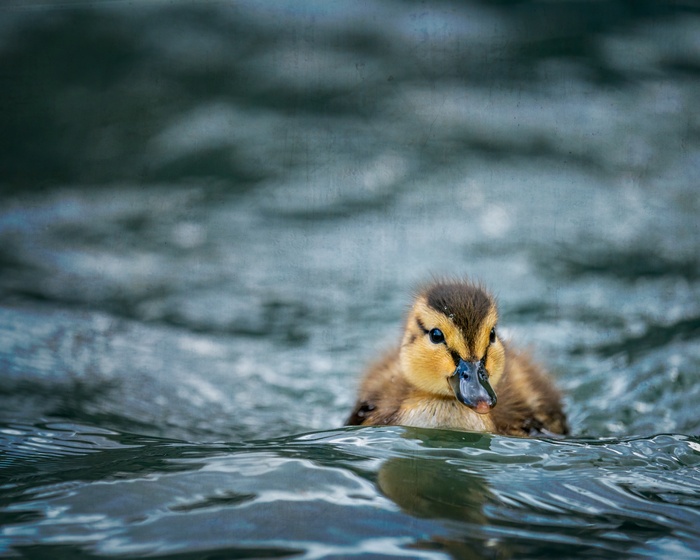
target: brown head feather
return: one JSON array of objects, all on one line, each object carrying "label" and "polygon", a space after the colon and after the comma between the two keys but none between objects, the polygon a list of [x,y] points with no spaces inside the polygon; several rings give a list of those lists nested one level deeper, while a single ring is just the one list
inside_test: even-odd
[{"label": "brown head feather", "polygon": [[429,286],[423,293],[428,305],[435,310],[451,318],[454,323],[461,331],[466,341],[473,341],[477,336],[479,326],[495,306],[494,298],[483,288],[477,284],[466,281],[458,281],[439,281]]}]

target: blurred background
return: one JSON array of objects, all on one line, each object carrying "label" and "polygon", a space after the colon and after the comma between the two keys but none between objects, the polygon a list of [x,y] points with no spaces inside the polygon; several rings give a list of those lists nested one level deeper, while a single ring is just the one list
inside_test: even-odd
[{"label": "blurred background", "polygon": [[[186,560],[207,557],[537,557],[686,557],[699,549],[700,382],[700,4],[689,1],[276,1],[4,1],[0,7],[0,464],[0,554],[58,558],[149,555]],[[469,276],[488,284],[501,302],[501,333],[547,366],[564,392],[573,438],[560,442],[398,429],[343,429],[364,367],[397,339],[414,289],[434,275]]]},{"label": "blurred background", "polygon": [[481,278],[500,298],[504,331],[551,368],[566,391],[574,433],[595,436],[697,431],[698,373],[699,300],[700,14],[695,3],[621,2],[134,2],[5,2],[0,25],[0,61],[4,85],[0,93],[0,361],[4,415],[58,416],[170,436],[241,439],[340,426],[353,402],[358,375],[377,352],[396,341],[413,288],[436,273]]}]

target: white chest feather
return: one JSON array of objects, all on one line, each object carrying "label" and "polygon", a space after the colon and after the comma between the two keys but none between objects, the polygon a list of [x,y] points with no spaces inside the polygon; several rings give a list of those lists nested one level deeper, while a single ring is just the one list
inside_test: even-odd
[{"label": "white chest feather", "polygon": [[494,431],[494,427],[489,415],[478,414],[455,400],[426,400],[428,401],[406,403],[400,410],[398,416],[398,423],[407,426],[431,428],[455,429],[467,431],[488,432]]}]

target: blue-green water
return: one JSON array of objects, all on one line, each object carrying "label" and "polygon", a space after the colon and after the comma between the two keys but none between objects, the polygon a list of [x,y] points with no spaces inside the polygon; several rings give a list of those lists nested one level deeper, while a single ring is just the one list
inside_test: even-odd
[{"label": "blue-green water", "polygon": [[[347,3],[167,2],[9,3],[0,7],[0,417],[0,556],[35,558],[161,557],[182,559],[247,557],[700,558],[700,184],[700,8],[651,2]],[[433,274],[468,274],[484,281],[500,298],[502,332],[548,366],[564,393],[573,437],[559,442],[403,428],[343,428],[363,367],[397,339],[412,289]]]}]

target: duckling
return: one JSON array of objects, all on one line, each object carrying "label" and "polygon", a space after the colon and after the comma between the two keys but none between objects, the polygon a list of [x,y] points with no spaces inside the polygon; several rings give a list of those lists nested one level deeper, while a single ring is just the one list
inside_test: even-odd
[{"label": "duckling", "polygon": [[387,353],[367,371],[361,384],[356,404],[346,425],[399,425],[484,432],[525,437],[567,435],[568,429],[560,394],[546,373],[535,364],[527,354],[511,348],[498,334],[498,311],[494,297],[483,287],[468,280],[440,280],[429,285],[418,293],[406,320],[401,344]]}]

